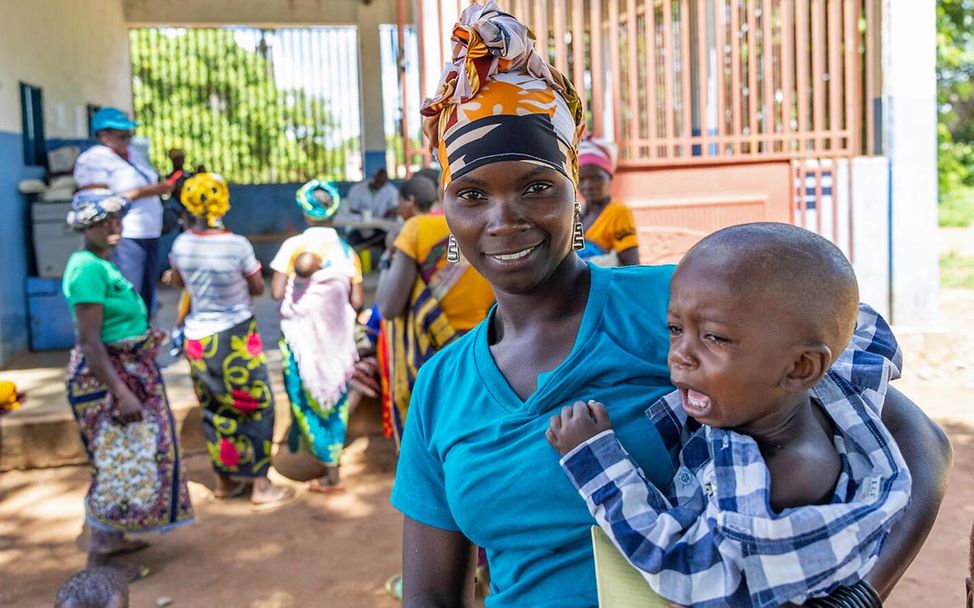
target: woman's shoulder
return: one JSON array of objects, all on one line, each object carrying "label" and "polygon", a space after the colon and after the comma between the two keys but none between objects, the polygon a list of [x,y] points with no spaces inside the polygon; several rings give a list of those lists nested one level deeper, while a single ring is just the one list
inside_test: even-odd
[{"label": "woman's shoulder", "polygon": [[76,163],[83,163],[106,158],[112,160],[117,156],[111,149],[106,146],[100,144],[96,144],[88,148],[81,153],[76,160]]},{"label": "woman's shoulder", "polygon": [[617,200],[612,199],[605,207],[602,213],[609,217],[616,216],[632,216],[632,210],[627,203]]},{"label": "woman's shoulder", "polygon": [[107,262],[97,256],[86,250],[80,250],[72,253],[69,257],[65,269],[65,273],[69,270],[75,270],[89,268],[100,268]]},{"label": "woman's shoulder", "polygon": [[[429,392],[433,391],[449,395],[457,386],[476,377],[475,349],[477,337],[485,320],[457,339],[439,351],[420,367],[416,380],[413,394],[421,392],[429,396]],[[420,403],[424,400],[412,400],[416,403]]]},{"label": "woman's shoulder", "polygon": [[91,280],[95,277],[106,275],[108,262],[85,250],[73,252],[67,262],[63,274],[62,281],[64,285],[69,285],[79,280]]},{"label": "woman's shoulder", "polygon": [[670,281],[675,268],[672,264],[659,266],[633,266],[610,268],[603,268],[592,266],[592,273],[605,273],[605,304],[602,316],[603,327],[613,333],[618,333],[636,338],[643,333],[649,331],[653,332],[665,326],[666,313],[668,306]]},{"label": "woman's shoulder", "polygon": [[648,293],[636,290],[647,289],[651,294],[662,290],[668,295],[670,281],[675,270],[675,265],[669,264],[667,265],[640,265],[605,268],[592,265],[593,272],[605,272],[609,274],[609,285],[610,293],[617,293],[618,297],[629,296],[625,299],[639,300]]},{"label": "woman's shoulder", "polygon": [[441,213],[432,214],[428,213],[411,217],[404,222],[402,230],[405,231],[419,233],[442,227],[448,230],[445,216]]}]

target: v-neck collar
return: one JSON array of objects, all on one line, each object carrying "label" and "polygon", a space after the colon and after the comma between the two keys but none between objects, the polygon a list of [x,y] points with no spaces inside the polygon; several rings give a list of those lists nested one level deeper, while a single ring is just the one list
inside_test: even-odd
[{"label": "v-neck collar", "polygon": [[486,321],[478,326],[474,339],[474,358],[477,370],[487,390],[498,404],[509,412],[535,414],[549,410],[552,399],[558,399],[558,393],[572,391],[572,385],[560,381],[570,374],[580,372],[575,363],[589,352],[585,345],[595,334],[600,324],[607,296],[611,271],[589,264],[590,276],[589,295],[572,350],[560,364],[552,370],[538,374],[536,390],[525,399],[521,399],[497,366],[490,351],[488,341],[488,331],[496,311],[496,305],[489,311]]}]

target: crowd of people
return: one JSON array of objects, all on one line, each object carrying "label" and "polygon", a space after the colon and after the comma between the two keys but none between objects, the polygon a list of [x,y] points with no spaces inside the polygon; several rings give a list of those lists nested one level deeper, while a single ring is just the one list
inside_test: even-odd
[{"label": "crowd of people", "polygon": [[[306,489],[327,495],[345,490],[340,468],[349,416],[365,394],[381,396],[387,428],[400,453],[391,503],[404,514],[402,574],[390,578],[386,588],[408,605],[466,605],[474,572],[489,583],[488,606],[598,605],[590,528],[598,525],[656,593],[677,605],[775,606],[827,598],[835,606],[879,606],[920,548],[941,502],[951,454],[941,430],[889,383],[899,372],[900,352],[886,321],[860,302],[853,269],[840,251],[823,238],[790,225],[758,224],[727,229],[702,240],[676,268],[640,266],[638,231],[630,208],[610,196],[616,158],[612,143],[586,135],[581,105],[570,81],[537,53],[528,28],[490,2],[467,8],[454,32],[454,63],[422,110],[424,126],[441,171],[422,170],[395,188],[383,169],[342,198],[333,184],[313,179],[294,194],[308,228],[286,240],[270,263],[270,296],[279,302],[281,367],[292,418],[287,447],[313,455],[325,472]],[[147,546],[128,534],[167,530],[194,521],[172,416],[155,357],[165,335],[151,326],[163,209],[159,196],[176,192],[186,228],[171,247],[169,282],[185,291],[179,322],[214,473],[213,495],[220,500],[248,496],[255,510],[266,511],[294,501],[296,493],[267,479],[274,448],[274,396],[252,298],[265,292],[264,272],[251,244],[222,223],[231,205],[228,184],[216,173],[185,174],[180,163],[166,182],[128,146],[135,125],[122,112],[108,108],[96,114],[93,126],[100,143],[79,158],[69,224],[84,234],[84,248],[69,259],[62,284],[78,330],[68,369],[68,396],[93,467],[87,498],[88,563],[110,594],[117,576],[136,581],[148,570],[118,557]],[[374,303],[368,304],[357,246],[384,248]],[[347,215],[401,220],[388,234],[339,232],[334,222]]]}]

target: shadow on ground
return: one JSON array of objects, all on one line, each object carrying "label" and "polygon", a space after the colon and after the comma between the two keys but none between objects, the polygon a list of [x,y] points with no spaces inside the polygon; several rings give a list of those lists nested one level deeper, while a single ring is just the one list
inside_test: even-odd
[{"label": "shadow on ground", "polygon": [[[198,523],[163,535],[148,536],[152,546],[136,558],[153,571],[148,579],[131,586],[132,606],[154,606],[160,596],[172,598],[174,606],[244,606],[256,608],[279,608],[304,606],[391,607],[399,604],[384,595],[384,580],[399,569],[401,518],[388,503],[395,461],[393,442],[378,435],[365,435],[350,441],[344,468],[350,490],[345,495],[325,496],[302,492],[296,502],[269,513],[253,513],[246,498],[214,502],[208,490],[212,476],[208,459],[200,454],[186,458]],[[57,588],[70,574],[84,566],[84,554],[76,547],[83,517],[82,499],[87,486],[87,467],[65,467],[53,469],[7,472],[0,479],[0,570],[3,574],[0,606],[51,607]],[[275,473],[275,482],[292,483]]]}]

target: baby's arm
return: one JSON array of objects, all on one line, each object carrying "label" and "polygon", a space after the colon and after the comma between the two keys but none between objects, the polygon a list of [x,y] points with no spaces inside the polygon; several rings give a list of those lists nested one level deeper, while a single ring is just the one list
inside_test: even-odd
[{"label": "baby's arm", "polygon": [[[546,436],[550,444],[562,453],[561,466],[578,490],[596,521],[624,556],[644,577],[655,591],[669,600],[684,605],[695,605],[693,572],[688,572],[687,554],[693,553],[695,568],[705,561],[710,571],[707,590],[700,589],[698,581],[696,591],[713,594],[715,585],[722,584],[729,597],[740,581],[739,574],[728,572],[728,564],[717,565],[722,559],[703,513],[673,505],[645,476],[618,441],[602,404],[577,402],[574,406],[564,408],[560,416],[552,417]],[[721,572],[728,576],[721,583],[714,579]],[[664,586],[659,575],[666,570]]]}]

